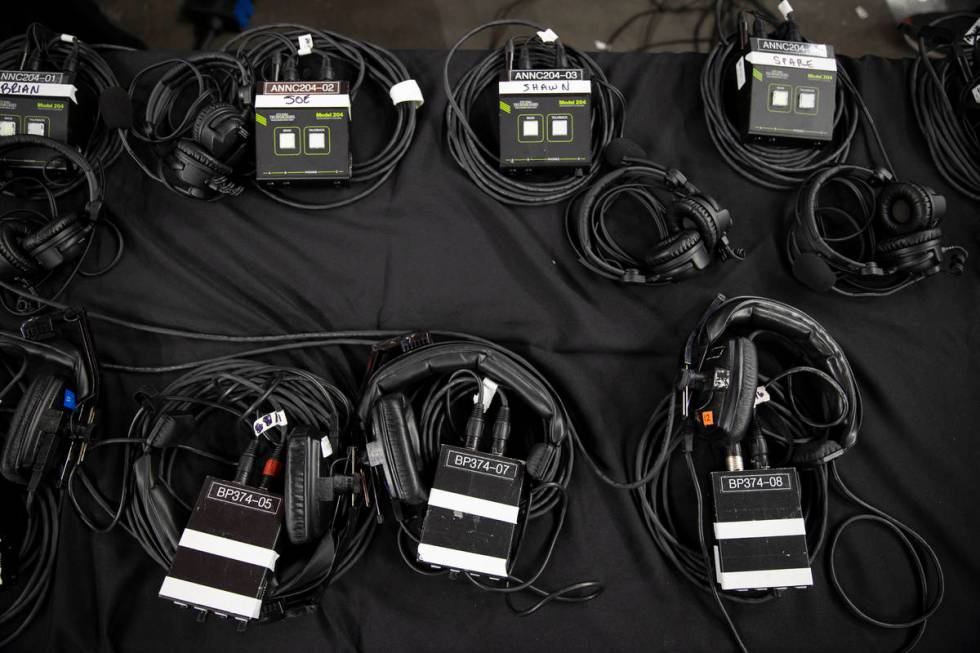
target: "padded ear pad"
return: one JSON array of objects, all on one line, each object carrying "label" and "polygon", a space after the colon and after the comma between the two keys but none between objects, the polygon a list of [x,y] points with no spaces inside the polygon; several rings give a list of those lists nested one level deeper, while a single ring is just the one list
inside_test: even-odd
[{"label": "padded ear pad", "polygon": [[238,110],[231,104],[220,102],[205,106],[196,116],[192,129],[192,137],[207,151],[220,160],[226,161],[241,150],[246,139],[243,135],[248,133],[244,131],[244,122]]},{"label": "padded ear pad", "polygon": [[887,233],[900,235],[937,227],[945,211],[945,198],[924,186],[912,183],[896,183],[886,185],[878,195],[876,216],[879,223]]},{"label": "padded ear pad", "polygon": [[932,255],[941,245],[942,233],[941,229],[926,229],[926,230],[892,238],[881,242],[878,246],[878,262],[887,267],[895,267],[904,272],[917,272],[924,271],[937,266],[941,264],[941,254]]},{"label": "padded ear pad", "polygon": [[18,222],[0,224],[0,279],[9,279],[22,274],[31,274],[39,271],[37,264],[28,256],[21,243],[22,239],[29,235],[30,229],[26,224]]},{"label": "padded ear pad", "polygon": [[[710,254],[704,244],[701,234],[693,229],[686,229],[673,234],[664,241],[652,252],[646,256],[645,261],[651,274],[687,276],[681,273],[688,273],[705,268],[710,262]],[[685,263],[694,262],[692,267],[685,269]]]},{"label": "padded ear pad", "polygon": [[813,465],[825,463],[843,454],[844,451],[839,443],[833,440],[822,440],[822,441],[807,443],[802,445],[798,445],[794,450],[792,457],[792,463],[799,465]]},{"label": "padded ear pad", "polygon": [[738,384],[738,395],[735,402],[733,418],[730,433],[739,438],[744,437],[754,413],[756,394],[758,383],[758,368],[757,351],[753,342],[746,338],[738,338],[734,344],[737,350],[738,370],[738,375],[733,381]]},{"label": "padded ear pad", "polygon": [[53,269],[65,262],[76,259],[83,253],[87,235],[90,229],[86,221],[81,221],[76,214],[72,213],[50,222],[37,231],[24,238],[22,245],[29,255],[44,269]]},{"label": "padded ear pad", "polygon": [[303,544],[320,537],[324,531],[321,516],[321,503],[316,496],[316,484],[320,474],[320,444],[304,430],[290,435],[287,445],[285,479],[285,503],[284,518],[287,535],[293,544]]},{"label": "padded ear pad", "polygon": [[30,480],[31,468],[34,464],[43,424],[50,408],[58,406],[64,387],[63,379],[50,375],[40,375],[33,380],[18,404],[10,423],[5,444],[0,461],[0,472],[9,481],[26,485]]},{"label": "padded ear pad", "polygon": [[[698,409],[696,416],[709,436],[727,444],[733,444],[743,439],[753,415],[758,378],[757,352],[753,342],[745,337],[729,338],[723,347],[711,347],[700,371],[708,377],[705,381],[707,395]],[[727,385],[721,382],[727,376]]]},{"label": "padded ear pad", "polygon": [[669,205],[666,217],[668,224],[674,225],[683,230],[695,229],[700,235],[708,252],[714,251],[722,232],[728,227],[720,228],[716,221],[716,212],[706,199],[693,196],[677,199]]},{"label": "padded ear pad", "polygon": [[419,504],[427,501],[428,493],[421,481],[418,470],[420,465],[419,455],[420,443],[414,412],[406,396],[400,392],[394,394],[381,396],[372,410],[372,428],[375,438],[382,444],[384,459],[383,465],[389,492],[393,498],[408,504]]}]

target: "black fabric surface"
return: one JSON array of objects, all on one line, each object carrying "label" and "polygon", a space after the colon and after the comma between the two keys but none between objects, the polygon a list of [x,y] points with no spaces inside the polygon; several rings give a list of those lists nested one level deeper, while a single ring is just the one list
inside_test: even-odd
[{"label": "black fabric surface", "polygon": [[[78,281],[69,294],[72,302],[151,322],[217,332],[252,334],[326,329],[425,328],[466,331],[495,340],[530,358],[561,391],[589,449],[619,476],[649,413],[668,389],[684,339],[715,294],[755,294],[789,302],[821,321],[847,352],[865,398],[864,428],[856,447],[839,461],[842,475],[860,495],[918,529],[936,548],[946,571],[947,596],[920,644],[921,651],[975,651],[980,643],[975,468],[980,455],[975,425],[980,422],[979,381],[977,206],[948,190],[934,170],[908,104],[907,62],[868,58],[848,63],[876,118],[900,177],[928,184],[949,195],[946,242],[966,245],[972,254],[963,278],[935,277],[891,298],[859,300],[812,293],[793,280],[782,256],[787,195],[755,188],[723,164],[708,139],[697,86],[702,55],[602,55],[599,60],[630,102],[625,131],[658,161],[678,168],[733,212],[732,243],[748,250],[745,262],[717,264],[700,277],[666,288],[631,288],[598,278],[577,264],[564,237],[560,206],[523,210],[505,207],[482,195],[454,165],[443,143],[442,52],[408,52],[403,59],[427,95],[414,145],[388,183],[365,201],[331,213],[309,214],[285,209],[251,190],[235,200],[209,204],[178,198],[147,179],[124,157],[109,173],[108,204],[129,237],[121,266],[102,279]],[[571,487],[568,521],[543,584],[552,587],[590,578],[605,582],[605,594],[586,605],[551,605],[527,619],[514,618],[500,597],[479,591],[465,582],[416,576],[399,558],[390,519],[358,565],[325,593],[319,614],[236,630],[218,618],[195,624],[192,613],[155,597],[164,574],[123,531],[92,536],[68,508],[50,604],[11,651],[526,650],[647,650],[722,651],[735,649],[710,597],[689,585],[654,548],[630,494],[603,486],[578,460]],[[822,555],[814,567],[815,586],[761,606],[731,606],[731,612],[753,651],[891,651],[900,647],[907,632],[875,629],[852,617],[835,596]],[[874,615],[906,616],[919,608],[912,571],[898,544],[876,526],[858,525],[842,544],[838,562],[846,585]],[[94,324],[103,359],[144,364],[174,362],[232,351],[226,347],[141,335]],[[131,393],[144,384],[160,388],[168,378],[105,373],[105,436],[121,437],[135,408]],[[366,355],[359,351],[342,360],[320,351],[304,351],[288,359],[328,376],[338,360],[359,375]],[[832,494],[831,525],[837,524],[854,509]],[[369,112],[355,108],[354,139],[370,128]],[[104,480],[119,471],[106,463],[98,469]],[[852,159],[862,161],[867,148],[856,142]],[[476,53],[465,53],[458,65],[475,61]]]}]

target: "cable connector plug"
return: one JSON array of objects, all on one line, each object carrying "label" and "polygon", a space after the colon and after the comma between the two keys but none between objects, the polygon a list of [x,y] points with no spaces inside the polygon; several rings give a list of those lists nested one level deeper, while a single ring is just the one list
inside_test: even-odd
[{"label": "cable connector plug", "polygon": [[483,405],[480,401],[476,401],[473,406],[465,428],[465,447],[473,450],[477,450],[484,431],[485,421],[485,413]]}]

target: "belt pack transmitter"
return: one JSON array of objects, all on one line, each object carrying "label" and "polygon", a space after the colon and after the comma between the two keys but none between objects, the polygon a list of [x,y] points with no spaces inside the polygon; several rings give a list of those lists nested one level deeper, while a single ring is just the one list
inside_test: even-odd
[{"label": "belt pack transmitter", "polygon": [[[68,140],[70,103],[76,102],[76,88],[70,81],[70,74],[65,72],[48,72],[1,70],[0,75],[0,137],[26,134],[46,137],[66,144]],[[51,152],[45,148],[22,147],[11,150],[0,156],[0,161],[26,168],[48,168],[63,169],[66,163],[61,159],[51,159]]]}]

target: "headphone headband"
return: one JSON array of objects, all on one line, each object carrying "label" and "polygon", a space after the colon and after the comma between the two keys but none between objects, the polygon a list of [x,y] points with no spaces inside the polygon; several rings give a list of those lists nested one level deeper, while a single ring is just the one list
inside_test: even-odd
[{"label": "headphone headband", "polygon": [[26,134],[19,134],[0,138],[0,151],[28,146],[40,147],[55,151],[73,162],[85,177],[88,188],[88,201],[84,207],[89,220],[94,222],[99,216],[102,206],[102,190],[93,167],[83,155],[74,149],[55,140],[45,137]]},{"label": "headphone headband", "polygon": [[70,371],[77,385],[75,390],[80,398],[88,395],[92,386],[90,373],[79,350],[67,342],[60,342],[58,346],[38,341],[29,340],[10,332],[0,331],[0,351],[7,350],[18,350],[27,356],[35,357]]}]

